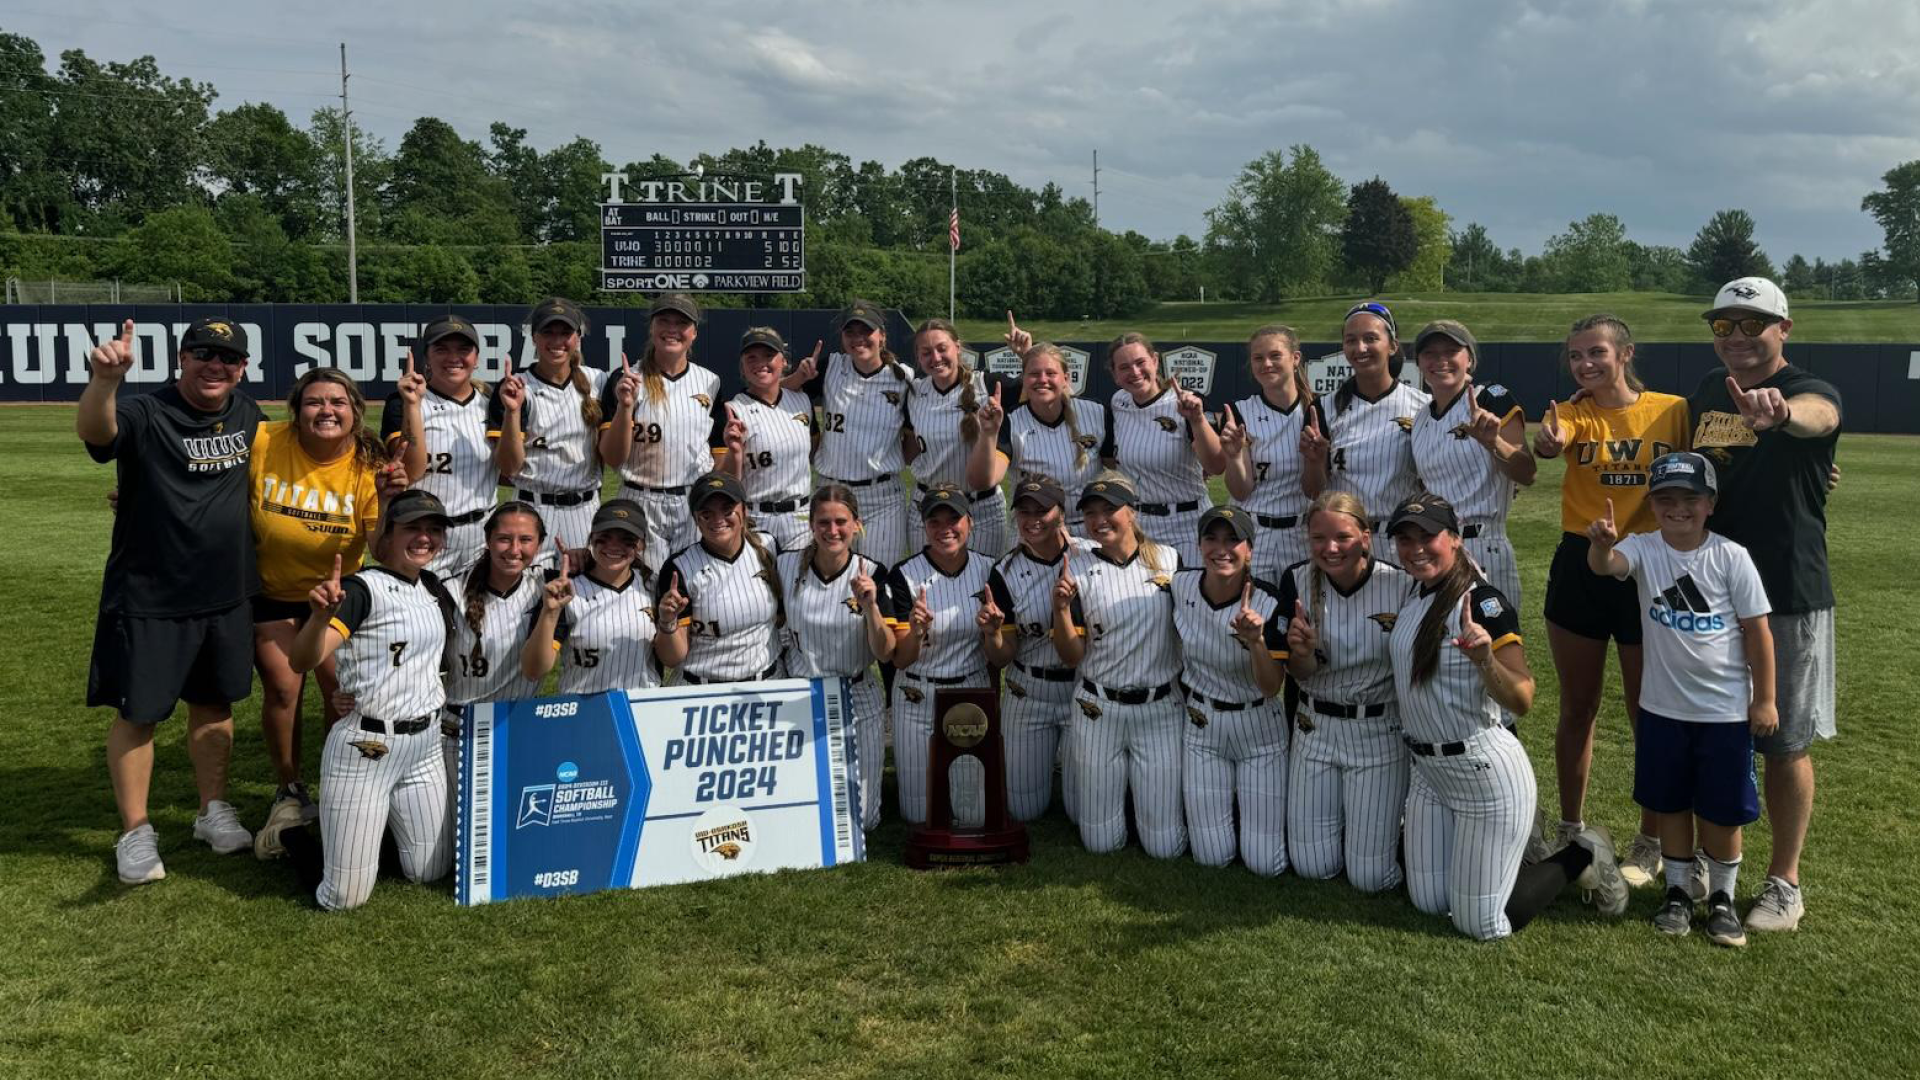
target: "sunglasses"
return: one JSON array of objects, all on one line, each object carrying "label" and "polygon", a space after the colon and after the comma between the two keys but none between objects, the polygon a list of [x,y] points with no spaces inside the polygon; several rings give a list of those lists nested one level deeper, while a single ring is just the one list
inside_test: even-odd
[{"label": "sunglasses", "polygon": [[1717,318],[1709,320],[1710,329],[1715,337],[1726,338],[1732,335],[1736,327],[1748,338],[1757,338],[1769,327],[1779,322],[1778,318],[1746,317],[1741,319]]},{"label": "sunglasses", "polygon": [[206,347],[196,347],[186,351],[188,355],[197,362],[204,363],[219,363],[229,367],[237,368],[245,365],[247,358],[242,356],[235,356],[217,349]]}]

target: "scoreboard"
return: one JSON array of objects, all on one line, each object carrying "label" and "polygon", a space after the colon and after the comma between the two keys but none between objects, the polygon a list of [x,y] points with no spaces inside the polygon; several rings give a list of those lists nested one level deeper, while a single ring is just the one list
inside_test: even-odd
[{"label": "scoreboard", "polygon": [[709,203],[625,202],[602,204],[602,258],[600,288],[604,291],[800,292],[805,290],[804,208],[797,203]]}]

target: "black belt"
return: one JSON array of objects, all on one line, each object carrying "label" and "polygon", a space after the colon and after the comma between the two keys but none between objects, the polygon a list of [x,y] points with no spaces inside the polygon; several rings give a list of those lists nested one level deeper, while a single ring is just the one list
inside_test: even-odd
[{"label": "black belt", "polygon": [[1154,503],[1141,502],[1136,504],[1136,509],[1143,513],[1155,516],[1169,516],[1175,513],[1183,513],[1198,509],[1200,505],[1199,500],[1193,500],[1176,504]]},{"label": "black belt", "polygon": [[[969,501],[976,502],[999,495],[998,488],[978,491],[968,491]],[[916,483],[916,487],[923,496],[931,490],[928,486]]]},{"label": "black belt", "polygon": [[1101,687],[1090,680],[1082,679],[1082,687],[1090,693],[1116,703],[1129,704],[1141,704],[1160,701],[1169,696],[1173,689],[1172,682],[1155,687],[1132,689],[1116,689]]},{"label": "black belt", "polygon": [[1478,523],[1472,523],[1461,526],[1460,535],[1463,539],[1477,538],[1483,531],[1483,526]]},{"label": "black belt", "polygon": [[1321,700],[1302,694],[1301,699],[1314,711],[1324,715],[1345,719],[1376,718],[1384,715],[1389,707],[1386,703],[1361,705]]},{"label": "black belt", "polygon": [[1264,528],[1288,529],[1297,526],[1300,516],[1294,515],[1279,517],[1271,516],[1255,513],[1254,517],[1259,525]]},{"label": "black belt", "polygon": [[1417,756],[1430,757],[1449,757],[1464,754],[1468,748],[1464,742],[1454,742],[1430,744],[1417,742],[1409,738],[1402,738],[1409,750]]},{"label": "black belt", "polygon": [[491,508],[482,508],[463,514],[449,517],[449,523],[451,527],[464,526],[482,521],[489,513]]},{"label": "black belt", "polygon": [[1075,677],[1076,669],[1067,667],[1031,667],[1023,663],[1016,661],[1014,666],[1023,673],[1035,679],[1047,682],[1069,682]]},{"label": "black belt", "polygon": [[517,494],[521,501],[561,507],[571,507],[585,503],[597,497],[598,489],[573,492],[551,493],[538,493],[520,489]]},{"label": "black belt", "polygon": [[647,493],[679,496],[686,494],[689,489],[686,485],[666,487],[650,487],[630,481],[623,481],[622,488],[630,488]]},{"label": "black belt", "polygon": [[809,496],[802,496],[796,499],[762,502],[753,504],[756,510],[763,513],[788,513],[808,505]]},{"label": "black belt", "polygon": [[863,487],[873,485],[884,480],[892,479],[892,477],[883,475],[861,480],[844,480],[823,476],[822,479],[829,483],[838,484],[849,487]]},{"label": "black belt", "polygon": [[1218,700],[1198,694],[1182,681],[1179,686],[1188,699],[1208,706],[1217,711],[1228,712],[1241,711],[1258,707],[1266,703],[1267,699],[1263,698],[1248,702],[1231,702]]},{"label": "black belt", "polygon": [[359,722],[360,729],[377,734],[411,735],[426,730],[429,726],[437,723],[437,718],[430,714],[424,714],[410,719],[394,721],[384,721],[377,718],[361,715]]},{"label": "black belt", "polygon": [[978,676],[979,672],[972,672],[958,676],[950,677],[939,677],[927,676],[908,671],[900,671],[899,674],[915,681],[937,686],[954,686],[970,681]]},{"label": "black belt", "polygon": [[746,678],[704,678],[682,670],[680,677],[684,683],[695,685],[729,682],[763,681],[771,677],[776,671],[778,666],[777,662],[757,675]]}]

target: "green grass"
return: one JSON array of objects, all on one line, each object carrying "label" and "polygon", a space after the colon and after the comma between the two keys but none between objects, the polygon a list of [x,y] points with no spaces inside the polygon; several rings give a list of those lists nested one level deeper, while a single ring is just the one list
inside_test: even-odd
[{"label": "green grass", "polygon": [[[955,1076],[1303,1076],[1850,1077],[1912,1073],[1919,954],[1912,878],[1920,772],[1910,716],[1920,590],[1905,562],[1916,520],[1909,500],[1920,450],[1916,438],[1848,436],[1830,528],[1839,604],[1841,740],[1818,748],[1820,800],[1804,871],[1811,912],[1800,934],[1757,938],[1743,953],[1659,938],[1647,923],[1656,898],[1638,893],[1626,922],[1606,922],[1569,897],[1507,943],[1475,944],[1401,896],[1361,897],[1342,886],[1150,860],[1138,851],[1089,857],[1058,812],[1035,827],[1032,865],[1002,872],[914,873],[897,861],[904,830],[891,821],[872,837],[872,862],[842,869],[460,910],[442,886],[383,880],[364,910],[321,916],[298,901],[286,867],[215,855],[190,838],[194,796],[178,719],[162,728],[153,807],[170,878],[135,890],[118,884],[109,850],[117,830],[101,754],[107,716],[80,707],[107,527],[108,470],[91,465],[72,436],[70,410],[53,406],[0,409],[0,479],[20,510],[3,575],[10,616],[0,675],[9,712],[0,732],[0,1076],[618,1075]],[[1514,536],[1525,569],[1527,646],[1542,692],[1522,731],[1549,801],[1553,790],[1549,743],[1556,694],[1537,607],[1557,522],[1557,465],[1515,505]],[[1590,819],[1629,831],[1627,731],[1616,699],[1603,710]],[[241,706],[232,793],[247,821],[259,822],[272,793],[251,701]],[[1741,903],[1755,893],[1771,841],[1764,824],[1750,829]]]},{"label": "green grass", "polygon": [[[1608,310],[1629,322],[1637,340],[1648,342],[1705,342],[1710,340],[1700,316],[1712,301],[1708,296],[1632,292],[1591,294],[1522,294],[1438,292],[1379,296],[1393,310],[1397,323],[1408,335],[1428,320],[1444,317],[1460,319],[1486,342],[1559,341],[1575,319]],[[1137,330],[1160,342],[1243,340],[1259,324],[1278,321],[1292,325],[1309,341],[1338,341],[1342,317],[1354,302],[1372,297],[1358,294],[1293,300],[1273,305],[1232,302],[1161,302],[1137,319],[1021,323],[1038,338],[1062,341],[1105,341],[1127,330]],[[1904,301],[1827,301],[1794,299],[1793,340],[1803,343],[1920,342],[1920,304]],[[1004,320],[961,320],[962,332],[972,341],[997,340],[1005,331]]]}]

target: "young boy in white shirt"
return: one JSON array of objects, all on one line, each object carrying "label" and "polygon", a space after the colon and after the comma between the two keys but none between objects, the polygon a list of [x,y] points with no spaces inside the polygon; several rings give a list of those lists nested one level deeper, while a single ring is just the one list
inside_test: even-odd
[{"label": "young boy in white shirt", "polygon": [[1589,565],[1593,572],[1635,581],[1641,609],[1644,657],[1633,799],[1658,817],[1668,890],[1653,924],[1663,932],[1681,937],[1690,931],[1695,903],[1689,885],[1696,872],[1696,826],[1708,883],[1707,935],[1716,945],[1745,946],[1746,936],[1732,904],[1741,857],[1742,827],[1760,816],[1751,741],[1776,729],[1773,646],[1767,618],[1770,606],[1756,567],[1744,547],[1706,530],[1718,488],[1712,464],[1702,455],[1682,451],[1657,458],[1648,471],[1649,498],[1659,530],[1620,539],[1611,513],[1589,525]]}]

